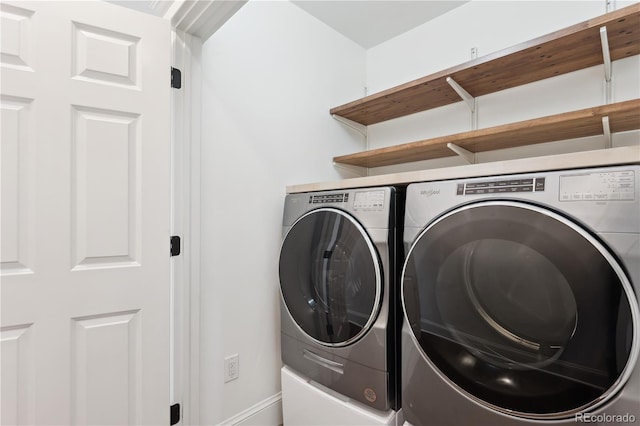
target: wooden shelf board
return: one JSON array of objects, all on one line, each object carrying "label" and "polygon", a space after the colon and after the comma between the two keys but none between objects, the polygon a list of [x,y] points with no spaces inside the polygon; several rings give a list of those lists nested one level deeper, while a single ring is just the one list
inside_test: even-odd
[{"label": "wooden shelf board", "polygon": [[326,182],[291,185],[286,187],[286,193],[295,193],[354,188],[396,185],[405,185],[416,182],[435,181],[462,178],[466,178],[559,170],[567,170],[594,167],[634,164],[640,164],[640,146],[625,147],[560,154],[538,157],[442,168],[365,177]]},{"label": "wooden shelf board", "polygon": [[334,162],[364,167],[377,167],[452,156],[457,155],[447,147],[447,143],[453,143],[472,152],[484,152],[498,149],[511,148],[541,143],[599,135],[603,134],[602,117],[608,116],[611,133],[640,129],[640,98],[628,101],[610,104],[509,124],[434,138],[430,139],[361,152],[353,154],[335,157]]},{"label": "wooden shelf board", "polygon": [[465,63],[334,108],[329,112],[362,124],[368,125],[461,101],[459,97],[445,80],[451,77],[472,95],[476,97],[604,63],[600,40],[600,28],[606,25],[612,61],[640,54],[640,2],[632,5],[538,38]]}]

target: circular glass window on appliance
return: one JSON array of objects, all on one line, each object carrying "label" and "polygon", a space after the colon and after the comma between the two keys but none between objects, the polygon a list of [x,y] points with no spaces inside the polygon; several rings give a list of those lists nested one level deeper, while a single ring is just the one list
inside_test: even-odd
[{"label": "circular glass window on appliance", "polygon": [[279,265],[281,292],[287,309],[298,326],[310,337],[321,344],[329,346],[345,346],[360,338],[370,327],[378,314],[382,290],[382,281],[378,256],[370,239],[361,225],[351,216],[337,209],[322,208],[308,213],[296,221],[285,237],[281,251]]},{"label": "circular glass window on appliance", "polygon": [[469,397],[490,408],[521,417],[543,419],[563,418],[600,405],[624,385],[638,356],[638,308],[631,284],[617,261],[596,238],[568,219],[543,208],[523,203],[490,201],[463,206],[444,215],[427,226],[412,245],[405,263],[402,281],[402,296],[406,319],[411,326],[416,343],[429,363],[440,371],[442,377]]}]

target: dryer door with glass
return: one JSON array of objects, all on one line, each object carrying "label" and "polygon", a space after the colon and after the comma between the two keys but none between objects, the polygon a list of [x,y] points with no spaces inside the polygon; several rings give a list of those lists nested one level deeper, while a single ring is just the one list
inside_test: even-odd
[{"label": "dryer door with glass", "polygon": [[570,219],[538,206],[510,201],[485,201],[458,207],[430,223],[415,240],[408,254],[403,273],[402,290],[406,319],[411,327],[414,341],[428,363],[453,387],[475,401],[491,409],[525,418],[542,419],[564,418],[602,404],[622,387],[630,374],[638,352],[638,308],[631,284],[617,260],[598,239]]},{"label": "dryer door with glass", "polygon": [[331,208],[321,208],[309,212],[296,221],[285,236],[281,251],[279,265],[281,292],[287,310],[298,327],[307,337],[324,346],[335,347],[350,345],[364,335],[373,323],[379,311],[383,285],[379,258],[374,245],[363,227],[355,218],[343,211]]}]

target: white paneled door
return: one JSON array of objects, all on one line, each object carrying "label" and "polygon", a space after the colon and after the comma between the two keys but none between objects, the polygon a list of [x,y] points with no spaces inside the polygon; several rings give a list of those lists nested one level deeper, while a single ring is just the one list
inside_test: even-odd
[{"label": "white paneled door", "polygon": [[1,253],[1,414],[0,425],[169,424],[169,253],[170,171],[169,84],[170,24],[163,20],[99,1],[1,1],[1,23]]}]

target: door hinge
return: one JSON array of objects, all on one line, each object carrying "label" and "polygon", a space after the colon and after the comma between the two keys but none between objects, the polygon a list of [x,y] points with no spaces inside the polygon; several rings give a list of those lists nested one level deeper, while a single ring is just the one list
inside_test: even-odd
[{"label": "door hinge", "polygon": [[170,424],[171,426],[175,425],[180,422],[180,404],[177,404],[177,403],[170,406]]},{"label": "door hinge", "polygon": [[181,251],[181,238],[178,236],[172,236],[170,239],[170,253],[172,257],[180,255]]},{"label": "door hinge", "polygon": [[179,69],[172,67],[171,70],[171,86],[172,88],[181,89],[182,85],[181,71]]}]

